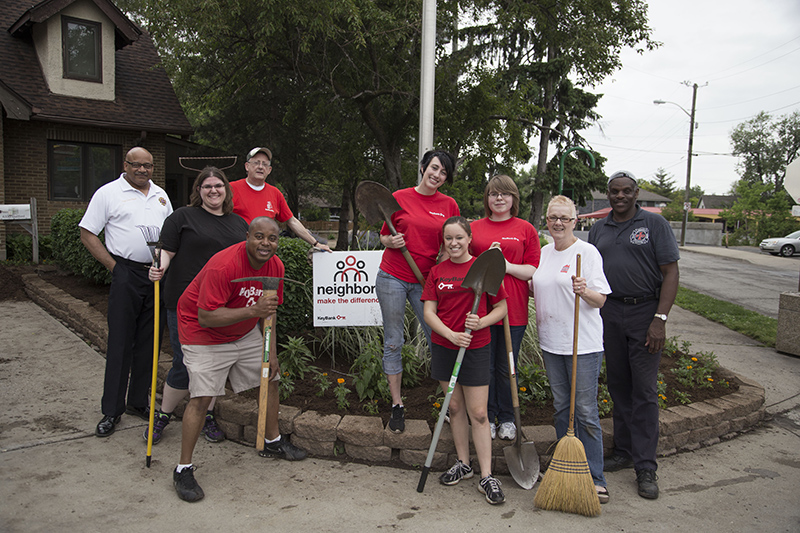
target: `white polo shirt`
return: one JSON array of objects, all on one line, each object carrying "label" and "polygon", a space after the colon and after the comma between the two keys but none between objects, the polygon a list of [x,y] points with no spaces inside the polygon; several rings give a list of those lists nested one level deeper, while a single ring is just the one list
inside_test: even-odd
[{"label": "white polo shirt", "polygon": [[100,187],[92,197],[79,226],[97,235],[105,228],[105,246],[110,253],[123,258],[143,263],[152,263],[152,257],[142,232],[137,226],[141,225],[162,227],[164,221],[173,211],[171,203],[165,191],[151,181],[147,196],[141,191],[131,186],[122,173],[119,178]]}]

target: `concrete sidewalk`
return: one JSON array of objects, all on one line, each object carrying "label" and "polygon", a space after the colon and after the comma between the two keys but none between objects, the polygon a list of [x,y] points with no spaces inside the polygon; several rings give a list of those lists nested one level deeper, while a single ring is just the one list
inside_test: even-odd
[{"label": "concrete sidewalk", "polygon": [[213,445],[201,441],[196,452],[197,478],[207,494],[205,500],[191,505],[179,500],[173,490],[171,473],[179,455],[180,423],[174,421],[163,441],[153,449],[152,468],[145,468],[144,421],[124,415],[116,433],[108,439],[95,438],[103,371],[103,358],[49,315],[30,302],[0,301],[1,399],[5,408],[0,415],[0,531],[241,531],[246,529],[286,531],[366,531],[390,528],[397,531],[479,531],[497,527],[538,531],[674,531],[678,529],[716,531],[800,531],[800,509],[796,503],[800,485],[800,359],[785,356],[684,310],[673,310],[667,332],[692,342],[695,350],[714,350],[723,366],[765,385],[767,409],[773,419],[754,431],[707,448],[664,458],[659,463],[661,498],[650,502],[637,496],[632,470],[607,475],[611,499],[597,519],[533,509],[533,491],[520,490],[509,476],[500,476],[508,500],[503,506],[489,506],[477,491],[475,478],[454,487],[443,487],[432,475],[423,494],[415,492],[419,472],[317,459],[294,463],[259,458],[253,449],[229,442]]}]

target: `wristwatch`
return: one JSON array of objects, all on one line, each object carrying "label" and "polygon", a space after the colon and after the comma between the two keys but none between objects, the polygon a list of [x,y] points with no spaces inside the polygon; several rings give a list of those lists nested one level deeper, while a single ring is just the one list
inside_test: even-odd
[{"label": "wristwatch", "polygon": [[664,322],[666,322],[668,318],[668,315],[666,314],[661,314],[657,313],[653,316],[660,319]]}]

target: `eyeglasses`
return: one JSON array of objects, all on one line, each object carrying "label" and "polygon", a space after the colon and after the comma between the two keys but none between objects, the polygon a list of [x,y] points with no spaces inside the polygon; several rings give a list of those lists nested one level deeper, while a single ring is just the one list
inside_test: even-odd
[{"label": "eyeglasses", "polygon": [[224,189],[226,185],[219,183],[221,184],[206,185],[202,185],[200,188],[206,191],[210,191],[212,189]]},{"label": "eyeglasses", "polygon": [[152,170],[154,166],[152,163],[147,163],[131,162],[126,160],[125,163],[132,167],[134,170],[138,170],[138,169],[143,167],[146,170]]},{"label": "eyeglasses", "polygon": [[508,198],[512,197],[512,193],[506,192],[492,192],[488,194],[488,197],[494,199],[502,197],[504,198]]},{"label": "eyeglasses", "polygon": [[567,217],[547,216],[546,219],[549,222],[554,223],[559,220],[562,224],[566,224],[576,219],[575,218],[569,217]]},{"label": "eyeglasses", "polygon": [[266,161],[250,161],[247,163],[256,167],[262,167],[267,168],[270,166],[270,162]]}]

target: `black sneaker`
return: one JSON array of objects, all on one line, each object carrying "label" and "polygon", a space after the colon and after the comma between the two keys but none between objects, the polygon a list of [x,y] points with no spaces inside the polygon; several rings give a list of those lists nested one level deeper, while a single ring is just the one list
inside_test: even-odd
[{"label": "black sneaker", "polygon": [[[157,444],[161,440],[165,427],[170,423],[171,414],[166,414],[156,409],[154,416],[154,420],[152,444]],[[143,434],[144,441],[148,441],[148,431],[149,427],[146,427]]]},{"label": "black sneaker", "polygon": [[204,425],[202,429],[202,434],[207,442],[217,443],[225,440],[225,434],[217,424],[213,413],[209,412],[206,416]]},{"label": "black sneaker", "polygon": [[193,473],[196,467],[192,466],[184,469],[179,473],[173,470],[173,476],[174,486],[179,497],[183,500],[189,502],[195,502],[200,500],[204,497],[204,493],[202,489],[195,480]]},{"label": "black sneaker", "polygon": [[468,465],[459,460],[457,460],[455,464],[449,469],[447,471],[440,475],[439,479],[442,484],[450,486],[458,484],[463,479],[468,479],[473,477],[474,472],[472,468]]},{"label": "black sneaker", "polygon": [[293,445],[285,435],[281,435],[280,440],[273,443],[265,443],[265,446],[263,450],[258,452],[261,457],[268,457],[282,458],[291,461],[302,460],[307,457],[307,452]]},{"label": "black sneaker", "polygon": [[503,492],[500,488],[501,482],[490,475],[481,479],[478,486],[478,491],[484,494],[487,502],[493,505],[504,503],[505,499]]},{"label": "black sneaker", "polygon": [[638,488],[638,494],[642,497],[648,499],[657,499],[659,495],[659,491],[657,483],[658,477],[654,469],[639,469],[636,473]]},{"label": "black sneaker", "polygon": [[619,455],[615,453],[609,458],[604,461],[604,466],[603,470],[607,472],[613,472],[618,471],[623,469],[632,468],[634,465],[632,458]]},{"label": "black sneaker", "polygon": [[404,407],[399,405],[392,406],[392,414],[388,424],[390,430],[396,433],[402,433],[405,428],[404,411]]}]

